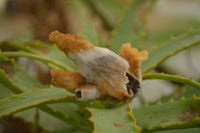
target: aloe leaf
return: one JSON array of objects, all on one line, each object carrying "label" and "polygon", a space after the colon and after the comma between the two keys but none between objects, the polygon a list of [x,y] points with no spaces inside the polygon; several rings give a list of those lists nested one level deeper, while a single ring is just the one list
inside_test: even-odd
[{"label": "aloe leaf", "polygon": [[47,64],[49,63],[54,65],[58,67],[63,70],[69,71],[72,69],[62,63],[52,59],[52,58],[42,56],[35,54],[33,54],[25,52],[20,51],[18,52],[0,52],[0,58],[5,57],[25,57],[35,59],[43,62]]},{"label": "aloe leaf", "polygon": [[[111,30],[115,27],[114,26],[112,22],[112,17],[113,17],[110,13],[112,12],[107,10],[106,11],[105,5],[102,4],[102,1],[95,1],[91,0],[87,0],[85,1],[95,14],[101,19],[103,23],[105,28],[109,30]],[[117,1],[111,1],[111,2],[113,6],[116,2]]]},{"label": "aloe leaf", "polygon": [[67,125],[63,128],[54,130],[55,131],[51,131],[51,133],[92,133],[92,131],[90,131],[82,129],[78,129],[78,128],[74,126]]},{"label": "aloe leaf", "polygon": [[[115,31],[114,30],[112,41],[111,39],[110,49],[117,53],[118,53],[120,48],[121,48],[122,44],[127,43],[127,42],[131,43],[133,47],[137,47],[138,48],[142,41],[145,33],[144,32],[145,27],[148,15],[154,4],[156,0],[150,0],[152,1],[144,0],[135,0],[130,6],[122,18],[118,26]],[[141,6],[145,6],[145,8],[143,7],[141,11]]]},{"label": "aloe leaf", "polygon": [[120,107],[112,109],[103,109],[89,108],[87,109],[91,112],[91,116],[90,120],[93,122],[94,126],[94,131],[92,132],[101,133],[112,133],[110,132],[116,133],[120,133],[124,132],[129,133],[139,133],[140,131],[139,127],[137,126],[134,118],[131,112],[132,112],[132,110],[129,105],[125,105]]},{"label": "aloe leaf", "polygon": [[[63,64],[69,68],[69,70],[75,70],[77,69],[74,63],[65,55],[63,51],[61,51],[56,45],[52,45],[41,41],[36,40],[38,41],[30,42],[28,42],[27,45],[33,46],[37,48],[38,50],[39,51],[35,51],[35,53],[40,55],[41,53],[43,57],[51,58],[52,59]],[[53,66],[56,67],[56,65]],[[58,68],[59,70],[59,67]]]},{"label": "aloe leaf", "polygon": [[84,127],[89,129],[90,130],[91,130],[93,126],[92,123],[87,119],[90,117],[90,113],[84,108],[81,108],[78,104],[72,103],[55,103],[57,104],[53,104],[47,105],[53,109],[58,111],[66,116],[70,116],[69,117],[67,122],[76,126],[77,125],[84,126]]},{"label": "aloe leaf", "polygon": [[[91,105],[90,103],[86,102],[82,102],[75,99],[74,94],[68,92],[63,89],[55,88],[57,87],[51,87],[53,88],[33,89],[32,90],[20,94],[14,95],[2,100],[0,100],[0,118],[6,117],[6,116],[17,113],[17,112],[25,110],[30,108],[37,107],[35,106],[39,107],[46,112],[51,114],[55,116],[60,119],[75,125],[79,127],[85,128],[89,130],[93,129],[92,128],[92,125],[83,118],[85,120],[79,119],[73,119],[72,116],[67,115],[59,112],[53,108],[55,106],[49,107],[45,105],[47,104],[60,103],[74,103],[87,106],[96,107],[95,103]],[[70,109],[68,110],[72,110],[74,109]]]},{"label": "aloe leaf", "polygon": [[4,70],[0,69],[0,84],[6,88],[17,94],[24,92],[22,91],[24,90],[22,90],[8,79]]},{"label": "aloe leaf", "polygon": [[187,86],[179,87],[181,86],[176,86],[173,92],[167,95],[163,95],[159,100],[159,101],[164,102],[166,102],[171,99],[177,100],[181,98],[182,97],[189,98],[194,95],[196,95],[198,97],[200,96],[200,92],[199,89],[196,88],[191,86]]},{"label": "aloe leaf", "polygon": [[148,132],[150,131],[145,132],[145,131],[141,133],[196,133],[200,132],[200,128],[190,128],[188,129],[178,129],[170,130],[158,131]]},{"label": "aloe leaf", "polygon": [[190,85],[199,89],[200,89],[200,83],[197,82],[192,80],[191,78],[184,78],[178,75],[172,75],[161,73],[151,74],[153,73],[148,73],[143,75],[143,79],[161,79],[165,80],[172,81],[179,83],[186,84],[186,85]]},{"label": "aloe leaf", "polygon": [[34,50],[32,49],[28,46],[26,46],[22,44],[15,41],[9,42],[11,41],[3,41],[1,42],[0,43],[0,47],[3,51],[7,49],[21,50],[24,51],[32,53],[34,53]]},{"label": "aloe leaf", "polygon": [[89,112],[82,111],[77,104],[71,103],[55,103],[57,104],[41,105],[37,106],[42,110],[53,116],[54,116],[59,119],[64,121],[71,125],[72,125],[78,129],[82,130],[82,129],[87,131],[91,131],[93,126],[91,122],[88,119],[90,114],[89,113]]},{"label": "aloe leaf", "polygon": [[0,101],[0,118],[10,115],[23,110],[34,107],[40,105],[44,103],[54,103],[64,99],[72,99],[73,94],[69,93],[63,89],[53,88],[47,88],[45,89],[33,89],[30,91],[25,92],[20,94],[14,95]]},{"label": "aloe leaf", "polygon": [[143,62],[142,67],[142,72],[145,73],[156,67],[165,60],[170,57],[181,51],[190,47],[196,45],[200,43],[200,31],[190,31],[190,32],[179,37],[175,38],[174,39],[159,47],[158,47],[149,53],[149,59],[147,61]]},{"label": "aloe leaf", "polygon": [[[64,64],[63,65],[70,70],[76,70],[76,67],[72,61],[61,51],[54,45],[53,46],[40,41],[29,42],[24,44],[16,42],[16,41],[11,42],[5,41],[1,42],[0,43],[0,48],[3,48],[3,52],[4,51],[4,47],[9,49],[9,48],[14,50],[23,51],[32,54],[36,54],[36,56],[42,54],[44,58],[49,59],[51,58],[53,62],[57,62],[59,66],[60,65]],[[60,67],[55,64],[53,66],[51,65],[53,64],[49,65],[55,69],[60,69]],[[40,53],[34,49],[29,46],[33,46],[37,48],[35,49],[39,49]],[[48,61],[46,62],[45,59],[38,59],[37,57],[37,59],[45,62],[46,63],[48,63]],[[63,69],[62,65],[61,68]],[[2,56],[1,59],[3,58]],[[29,58],[31,58],[30,56]],[[64,70],[66,70],[65,68]]]},{"label": "aloe leaf", "polygon": [[47,50],[47,53],[40,53],[45,57],[50,58],[65,65],[66,67],[67,65],[67,69],[68,67],[70,71],[73,70],[73,71],[78,69],[76,68],[75,64],[63,53],[65,52],[63,52],[59,49],[58,48],[56,45],[52,45],[54,46],[49,46],[44,49]]},{"label": "aloe leaf", "polygon": [[[11,83],[15,85],[15,87],[17,83],[17,88],[13,88],[11,89],[15,89],[19,88],[21,89],[21,93],[25,91],[24,90],[27,90],[26,91],[31,89],[32,88],[38,88],[36,89],[40,88],[43,89],[42,87],[44,86],[46,89],[47,87],[43,85],[38,81],[26,73],[26,71],[23,71],[25,70],[21,68],[17,66],[14,66],[19,68],[12,69],[14,70],[14,72],[13,76],[15,80],[11,79],[13,80],[8,79],[6,80],[10,80],[9,83]],[[82,107],[89,106],[99,108],[114,108],[120,106],[124,104],[123,102],[114,103],[110,104],[108,103],[104,103],[99,100],[97,100],[93,101],[93,104],[88,103],[90,102],[85,102],[77,100],[73,100],[73,102],[78,104]],[[25,89],[25,85],[29,84],[28,87],[29,85],[28,89]],[[24,88],[24,89],[23,91],[21,88]],[[32,82],[33,79],[33,84]],[[27,83],[22,83],[25,82]],[[62,90],[64,90],[63,88]]]},{"label": "aloe leaf", "polygon": [[[83,112],[82,112],[77,104],[69,103],[58,103],[55,105],[40,105],[39,108],[44,111],[59,119],[74,125],[77,127],[84,128],[92,128],[92,124],[87,120],[89,116],[87,117],[82,117],[86,114],[83,115]],[[43,85],[33,77],[32,77],[26,73],[27,72],[23,69],[19,67],[14,64],[13,74],[12,77],[12,81],[9,79],[7,77],[4,71],[0,69],[0,78],[4,85],[9,89],[15,93],[23,93],[23,91],[27,91],[31,89],[32,88],[37,87],[42,89],[43,88],[48,86]],[[86,113],[88,112],[83,111]]]},{"label": "aloe leaf", "polygon": [[40,83],[36,78],[32,77],[29,75],[28,74],[25,70],[19,67],[15,66],[14,68],[14,72],[15,72],[12,77],[11,79],[13,83],[14,82],[21,90],[25,91],[29,91],[31,88],[35,87],[33,88],[39,88],[37,89],[43,88],[47,88],[47,86]]},{"label": "aloe leaf", "polygon": [[169,102],[165,103],[159,103],[149,106],[137,108],[133,109],[133,113],[137,121],[137,125],[141,127],[143,131],[151,131],[162,130],[177,129],[192,128],[199,127],[200,121],[200,98],[194,95],[194,96],[189,99],[181,98],[180,100],[176,101],[170,100]]},{"label": "aloe leaf", "polygon": [[72,1],[79,16],[83,31],[83,39],[87,40],[93,44],[98,46],[99,45],[98,41],[98,37],[91,19],[89,16],[88,12],[85,6],[83,1],[81,0],[74,0],[76,1]]}]

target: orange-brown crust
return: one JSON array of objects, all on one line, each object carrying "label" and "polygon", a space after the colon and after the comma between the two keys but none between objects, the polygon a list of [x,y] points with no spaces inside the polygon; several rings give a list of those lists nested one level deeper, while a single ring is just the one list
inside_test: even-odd
[{"label": "orange-brown crust", "polygon": [[95,46],[90,43],[89,42],[85,40],[81,40],[78,35],[74,36],[70,34],[64,34],[57,31],[52,32],[49,36],[49,40],[55,43],[56,43],[56,44],[61,50],[65,52],[65,54],[74,53],[95,48]]},{"label": "orange-brown crust", "polygon": [[[124,89],[122,88],[121,84],[115,85],[117,87],[113,87],[107,82],[101,82],[98,87],[99,91],[103,94],[109,95],[119,100],[121,100],[125,97],[128,97],[128,92]],[[110,80],[112,80],[111,78]]]},{"label": "orange-brown crust", "polygon": [[74,92],[74,90],[85,83],[85,80],[84,79],[79,72],[67,72],[59,70],[54,70],[56,69],[52,70],[51,71],[52,79],[52,83],[59,86],[67,89],[68,91],[73,92]]},{"label": "orange-brown crust", "polygon": [[79,90],[84,89],[92,89],[97,87],[94,85],[89,84],[85,84],[83,85],[78,87],[78,89],[81,89]]},{"label": "orange-brown crust", "polygon": [[124,44],[121,48],[121,49],[119,53],[120,56],[128,61],[129,65],[129,71],[135,75],[137,77],[139,77],[140,62],[148,59],[148,55],[147,51],[139,51],[135,48],[131,48],[131,47],[130,43],[128,43]]}]

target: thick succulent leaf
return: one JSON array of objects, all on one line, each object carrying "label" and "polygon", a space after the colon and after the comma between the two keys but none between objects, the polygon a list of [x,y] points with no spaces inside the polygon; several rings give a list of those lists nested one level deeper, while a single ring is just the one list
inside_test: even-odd
[{"label": "thick succulent leaf", "polygon": [[[12,77],[14,77],[14,79],[10,80],[7,78],[4,72],[4,77],[5,79],[6,77],[9,82],[7,83],[12,83],[12,84],[17,87],[15,88],[11,88],[11,90],[14,89],[19,89],[20,87],[21,90],[20,91],[21,93],[25,91],[30,90],[32,88],[38,88],[36,89],[40,88],[41,89],[46,88],[48,87],[42,84],[37,80],[33,77],[27,74],[25,70],[24,69],[17,66],[16,65],[14,70],[13,68],[13,72],[14,72]],[[78,100],[76,100],[73,102],[80,104],[82,106],[91,106],[99,108],[112,108],[117,107],[123,105],[123,102],[119,102],[114,104],[104,103],[98,100],[93,101],[93,104],[91,104],[88,102],[82,102]],[[28,83],[30,85],[27,85]],[[22,90],[21,88],[23,88],[23,90]],[[27,83],[24,83],[25,82]],[[27,86],[27,89],[26,87]]]},{"label": "thick succulent leaf", "polygon": [[141,132],[144,133],[199,133],[200,132],[200,128],[191,128],[187,129],[181,129],[169,130],[159,131],[155,131],[151,132],[147,131]]},{"label": "thick succulent leaf", "polygon": [[174,39],[159,47],[158,47],[149,53],[149,59],[147,61],[143,62],[142,67],[142,72],[145,73],[156,67],[161,63],[168,58],[181,51],[192,46],[196,45],[200,43],[200,31],[190,31],[190,32],[179,37],[175,38]]},{"label": "thick succulent leaf", "polygon": [[182,98],[181,100],[175,101],[172,100],[166,103],[158,103],[154,105],[143,107],[133,109],[133,113],[136,119],[139,126],[143,128],[143,131],[149,130],[150,131],[158,130],[177,129],[189,128],[198,127],[200,123],[200,98],[195,96],[191,97],[193,98],[188,99]]},{"label": "thick succulent leaf", "polygon": [[7,78],[7,77],[4,70],[0,69],[0,93],[1,91],[0,95],[0,99],[3,99],[7,97],[12,94],[13,94],[13,92],[17,93],[21,93],[23,91],[21,90]]},{"label": "thick succulent leaf", "polygon": [[10,42],[8,41],[4,41],[0,42],[0,48],[2,51],[11,50],[20,50],[32,53],[34,53],[34,50],[32,49],[28,46],[15,41]]},{"label": "thick succulent leaf", "polygon": [[[74,95],[68,92],[63,89],[55,88],[52,92],[51,88],[44,89],[38,90],[39,89],[28,91],[27,90],[34,87],[39,87],[43,86],[38,81],[34,79],[34,77],[29,76],[24,70],[19,68],[15,68],[13,71],[13,75],[17,80],[18,81],[15,80],[11,81],[6,77],[5,72],[1,71],[0,76],[1,80],[5,85],[9,87],[8,89],[12,90],[14,92],[19,93],[23,93],[21,94],[13,97],[18,97],[23,102],[13,100],[12,102],[12,95],[11,98],[6,99],[11,99],[11,103],[14,102],[13,104],[17,102],[19,106],[15,106],[9,105],[15,108],[8,108],[12,110],[5,110],[4,115],[6,116],[17,112],[23,110],[37,106],[38,107],[42,110],[48,113],[57,118],[73,125],[82,129],[85,129],[89,131],[93,128],[92,124],[88,119],[90,115],[90,113],[86,110],[84,110],[85,105],[86,106],[92,106],[100,108],[109,108],[119,106],[123,103],[111,104],[104,104],[100,101],[96,101],[91,105],[87,102],[82,102],[77,100],[73,97],[72,97],[66,101],[64,101],[66,100],[61,98],[62,101],[58,101],[61,102],[66,102],[64,103],[60,103],[48,105],[44,105],[43,102],[45,103],[49,100],[49,102],[53,102],[57,97],[56,98],[57,91],[62,91],[59,93],[57,93],[61,96],[68,96],[68,94],[73,95],[74,97]],[[49,95],[48,94],[49,91],[51,91],[53,99],[46,99]],[[26,89],[26,84],[29,84],[28,89]],[[27,99],[23,98],[27,94]],[[17,82],[18,86],[13,83]],[[53,95],[54,91],[55,93],[55,98]],[[75,102],[73,103],[65,103],[67,102]],[[23,87],[23,90],[18,89]],[[0,114],[3,113],[1,109]],[[23,91],[27,91],[24,94]],[[46,93],[42,91],[46,91],[47,93]],[[80,106],[83,107],[83,108],[80,108]],[[24,102],[28,102],[26,103],[22,103]],[[38,95],[38,97],[35,96]],[[34,82],[31,81],[33,80]],[[28,94],[31,93],[33,94]],[[47,96],[44,95],[46,94]],[[33,101],[36,100],[38,101]],[[7,113],[5,112],[8,111]]]},{"label": "thick succulent leaf", "polygon": [[[92,104],[85,102],[79,101],[75,99],[74,94],[67,92],[66,90],[54,87],[51,88],[35,89],[16,95],[13,95],[7,98],[0,101],[0,117],[8,116],[9,115],[20,111],[23,110],[37,106],[44,105],[44,104],[61,103],[70,102],[78,104],[84,106],[89,106],[94,107],[103,108],[107,107],[105,103],[105,107],[102,103],[95,102]],[[111,108],[114,105],[110,105]]]},{"label": "thick succulent leaf", "polygon": [[[3,85],[5,89],[9,89],[15,93],[23,93],[23,91],[27,91],[34,87],[42,88],[47,87],[38,82],[35,78],[28,75],[24,69],[20,68],[15,65],[14,69],[13,70],[12,81],[9,79],[7,77],[4,71],[2,70],[0,70],[0,85]],[[40,106],[40,109],[62,120],[76,125],[79,124],[83,126],[85,126],[92,127],[87,118],[83,118],[83,115],[81,111],[76,104],[72,105],[69,103],[63,103],[65,108],[66,109],[61,109],[60,104],[47,106],[45,105]],[[84,121],[84,123],[80,123],[83,121]],[[75,113],[72,113],[73,112]]]},{"label": "thick succulent leaf", "polygon": [[162,96],[162,97],[158,100],[162,102],[166,102],[169,101],[171,99],[177,100],[181,98],[182,97],[189,98],[193,96],[194,95],[196,95],[198,98],[200,95],[200,90],[194,87],[190,86],[182,86],[184,87],[177,86],[172,93],[171,93],[167,95]]},{"label": "thick succulent leaf", "polygon": [[54,116],[59,119],[64,121],[71,125],[73,125],[77,129],[91,131],[93,126],[91,122],[88,119],[90,115],[90,113],[88,111],[80,109],[80,107],[76,104],[72,103],[68,103],[64,102],[66,103],[58,103],[46,105],[39,105],[38,107],[42,110],[53,116]]},{"label": "thick succulent leaf", "polygon": [[14,63],[11,76],[10,77],[9,79],[4,70],[0,69],[0,83],[1,83],[8,88],[8,89],[17,94],[22,93],[25,91],[28,91],[32,89],[33,88],[47,88],[47,86],[42,84],[42,83],[39,82],[36,78],[29,75],[28,74],[24,69],[18,66]]},{"label": "thick succulent leaf", "polygon": [[92,132],[99,133],[120,133],[124,132],[129,133],[139,133],[140,131],[139,127],[137,126],[134,118],[132,114],[132,110],[129,105],[125,105],[120,107],[112,109],[103,109],[89,108],[87,109],[91,112],[91,116],[90,120],[93,122],[94,126],[94,131]]},{"label": "thick succulent leaf", "polygon": [[[37,59],[44,62],[45,63],[50,63],[47,60],[51,59],[54,63],[53,68],[55,68],[60,69],[60,66],[65,65],[63,66],[69,69],[64,69],[65,70],[76,70],[76,66],[74,64],[71,60],[67,58],[67,56],[54,45],[53,46],[49,44],[39,41],[30,42],[23,44],[18,42],[14,42],[2,41],[4,42],[0,42],[0,48],[4,50],[8,50],[12,49],[13,50],[24,51],[29,53],[36,54],[35,57],[30,55],[29,54],[29,58],[32,58]],[[36,57],[40,55],[41,54],[39,53],[43,54],[43,57],[46,57],[46,59],[42,59],[42,56],[40,59]],[[2,59],[5,56],[1,56]],[[35,48],[30,48],[33,46]],[[56,62],[58,63],[57,65],[55,64]],[[62,70],[63,68],[62,66],[61,68]],[[26,56],[27,58],[27,55],[23,55]],[[39,52],[37,51],[40,51],[40,53]],[[60,65],[58,65],[59,63]],[[51,65],[52,67],[52,64]]]},{"label": "thick succulent leaf", "polygon": [[140,44],[143,39],[145,32],[144,34],[144,29],[146,22],[148,14],[150,11],[155,2],[155,0],[150,0],[152,1],[146,0],[134,0],[122,18],[118,26],[115,31],[114,30],[112,41],[111,39],[110,49],[117,53],[118,53],[120,48],[121,48],[122,44],[129,42],[131,43],[133,47],[139,47]]},{"label": "thick succulent leaf", "polygon": [[0,118],[4,117],[17,112],[23,110],[33,107],[34,107],[43,103],[54,103],[60,101],[58,100],[68,99],[72,98],[73,95],[63,89],[53,88],[49,88],[45,89],[33,89],[30,91],[25,92],[20,94],[14,95],[0,101]]},{"label": "thick succulent leaf", "polygon": [[57,129],[53,131],[50,132],[53,133],[92,133],[92,131],[90,131],[82,129],[78,129],[77,127],[69,125],[66,125],[65,127],[61,129]]},{"label": "thick succulent leaf", "polygon": [[0,82],[0,93],[1,91],[0,96],[0,100],[5,98],[12,94],[12,92],[5,86]]},{"label": "thick succulent leaf", "polygon": [[189,29],[200,29],[199,20],[196,18],[188,18],[184,20],[184,24],[183,21],[181,18],[182,17],[173,17],[173,22],[167,23],[169,22],[163,22],[161,26],[160,24],[158,28],[155,24],[155,26],[148,30],[148,34],[144,41],[145,41],[144,44],[146,47],[151,48],[152,46],[155,47],[155,45],[158,45],[163,43],[164,42],[168,41],[170,37],[173,38],[173,36],[178,36],[185,32]]},{"label": "thick succulent leaf", "polygon": [[89,13],[86,8],[83,1],[81,0],[74,0],[76,1],[72,1],[75,6],[75,8],[79,16],[83,31],[83,34],[81,35],[85,35],[81,37],[83,37],[83,39],[87,40],[93,44],[95,45],[99,45],[98,41],[98,37],[93,24],[91,18],[89,17]]},{"label": "thick succulent leaf", "polygon": [[121,1],[115,0],[108,0],[110,1],[106,0],[97,1],[91,0],[87,0],[85,1],[92,10],[92,12],[100,18],[104,26],[107,30],[112,30],[116,24],[116,19],[123,13],[121,9],[122,9],[125,4],[126,3]]},{"label": "thick succulent leaf", "polygon": [[47,57],[36,54],[25,52],[20,51],[18,52],[0,52],[0,58],[7,57],[25,57],[35,59],[43,62],[47,64],[51,64],[56,66],[63,70],[64,70],[68,71],[72,69],[70,68],[66,65],[61,62],[60,62],[49,57]]},{"label": "thick succulent leaf", "polygon": [[190,85],[199,89],[200,89],[200,83],[199,83],[195,81],[190,78],[185,78],[178,75],[172,75],[161,73],[153,73],[155,74],[151,73],[148,73],[143,75],[143,79],[161,79],[175,82],[184,84],[189,85]]},{"label": "thick succulent leaf", "polygon": [[58,62],[60,62],[60,64],[64,64],[68,69],[69,70],[71,71],[72,69],[73,71],[78,69],[76,68],[75,64],[64,54],[65,53],[58,49],[59,48],[55,45],[52,45],[54,46],[49,46],[44,49],[48,52],[45,53],[45,52],[40,53],[45,57],[50,58],[57,61]]},{"label": "thick succulent leaf", "polygon": [[156,74],[150,73],[146,73],[148,74],[143,74],[143,78],[144,80],[147,79],[161,79],[183,84],[187,85],[189,86],[185,86],[183,87],[177,86],[173,92],[171,94],[162,96],[159,100],[159,101],[164,102],[165,102],[171,99],[177,100],[181,98],[181,97],[190,98],[194,93],[196,96],[200,96],[200,83],[197,82],[192,80],[191,78],[185,78],[178,75],[172,75],[161,73],[154,73]]},{"label": "thick succulent leaf", "polygon": [[14,70],[14,73],[11,79],[20,89],[24,91],[28,91],[32,89],[33,88],[39,88],[37,89],[43,88],[47,88],[47,86],[40,83],[36,78],[32,77],[29,75],[28,74],[25,70],[19,67],[15,66],[13,72]]},{"label": "thick succulent leaf", "polygon": [[[66,122],[76,125],[76,127],[86,128],[92,128],[92,124],[88,121],[89,114],[90,113],[86,111],[82,111],[77,104],[69,103],[56,103],[58,104],[48,105],[43,105],[39,106],[39,108],[48,113]],[[5,84],[8,88],[9,89],[15,93],[23,93],[23,91],[27,91],[32,89],[30,88],[42,88],[48,87],[42,84],[33,77],[27,74],[25,70],[15,65],[13,66],[15,66],[13,70],[12,81],[11,80],[7,78],[4,71],[0,70],[0,75],[1,83]]]},{"label": "thick succulent leaf", "polygon": [[[60,63],[58,64],[62,64],[67,68],[69,69],[67,70],[76,70],[76,66],[74,64],[64,53],[65,52],[63,52],[55,45],[53,45],[39,41],[33,41],[35,42],[30,42],[26,44],[29,45],[33,46],[37,48],[37,50],[39,50],[34,52],[37,53],[38,53],[38,51],[43,55],[42,56],[49,58],[51,58],[51,59],[56,61]],[[59,65],[58,67],[55,63],[54,66],[55,67],[56,67],[56,65],[59,70]]]},{"label": "thick succulent leaf", "polygon": [[52,108],[53,108],[53,109],[58,111],[66,116],[68,116],[69,117],[67,122],[74,125],[78,127],[84,127],[84,129],[91,130],[93,126],[91,122],[87,119],[90,117],[90,113],[84,108],[81,108],[78,104],[72,103],[58,103],[49,105],[48,106]]},{"label": "thick succulent leaf", "polygon": [[23,90],[22,90],[8,79],[4,70],[0,69],[0,86],[10,90],[15,93],[18,94],[23,92]]}]

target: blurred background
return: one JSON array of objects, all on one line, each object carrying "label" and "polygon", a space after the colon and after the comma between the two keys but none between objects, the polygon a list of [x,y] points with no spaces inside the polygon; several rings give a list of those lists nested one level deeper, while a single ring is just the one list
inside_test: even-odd
[{"label": "blurred background", "polygon": [[[27,42],[35,40],[40,40],[45,42],[49,42],[48,37],[49,33],[55,30],[65,33],[77,34],[81,34],[82,31],[79,17],[70,0],[0,0],[0,41],[9,40],[16,40],[20,42]],[[146,34],[143,48],[149,51],[162,44],[175,36],[179,35],[190,30],[200,29],[200,0],[158,0],[149,17],[146,28]],[[89,12],[89,14],[95,27],[102,38],[102,42],[106,44],[109,40],[110,34],[116,26],[123,14],[124,10],[129,5],[132,0],[85,0],[84,3],[86,8]],[[154,72],[164,72],[172,74],[177,74],[199,81],[200,79],[200,44],[189,49],[179,53],[171,58],[167,60],[158,67]],[[141,93],[144,101],[149,103],[154,102],[162,96],[169,94],[177,87],[171,82],[160,80],[145,80],[143,83],[143,87]],[[67,125],[43,112],[40,119],[42,125],[44,125],[46,129],[53,130]],[[32,109],[30,110],[18,113],[16,116],[23,117],[27,121],[32,121],[33,117],[28,114],[36,110]],[[133,100],[132,105],[134,107],[142,105],[141,98],[139,97]],[[0,125],[0,133],[4,131],[5,126],[1,126],[3,122],[1,120]],[[22,65],[26,65],[28,61],[26,59],[22,59]],[[34,68],[31,68],[29,72],[34,76]],[[47,68],[43,67],[44,71]]]}]

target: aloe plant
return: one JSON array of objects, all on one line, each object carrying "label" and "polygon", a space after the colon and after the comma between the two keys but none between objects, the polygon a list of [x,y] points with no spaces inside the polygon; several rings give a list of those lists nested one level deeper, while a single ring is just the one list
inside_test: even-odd
[{"label": "aloe plant", "polygon": [[[151,70],[157,68],[163,61],[179,52],[192,46],[200,44],[200,31],[196,30],[189,30],[188,32],[172,39],[149,52],[149,59],[145,62],[142,65],[143,80],[152,79],[159,79],[166,80],[185,85],[187,88],[187,94],[181,92],[181,87],[173,92],[179,95],[168,94],[170,95],[162,97],[156,102],[148,105],[146,103],[142,106],[133,109],[128,103],[120,102],[111,104],[96,100],[92,103],[80,101],[75,98],[74,94],[68,92],[62,89],[52,85],[44,85],[38,81],[35,77],[30,76],[23,68],[17,65],[16,60],[19,57],[24,57],[34,59],[42,62],[51,69],[59,69],[67,71],[76,71],[77,69],[73,62],[66,57],[55,45],[50,45],[46,43],[38,41],[25,43],[25,44],[17,42],[7,41],[0,42],[0,58],[1,64],[8,63],[12,67],[8,70],[0,69],[0,88],[11,90],[12,95],[0,100],[0,120],[21,111],[36,107],[49,114],[65,122],[70,126],[54,132],[84,132],[111,133],[109,132],[119,133],[124,132],[129,133],[152,132],[164,133],[177,132],[200,132],[199,124],[200,126],[200,83],[196,81],[177,75],[172,75],[165,73],[152,73]],[[76,10],[80,20],[82,28],[81,37],[98,46],[106,46],[118,54],[121,44],[129,42],[132,43],[133,47],[144,48],[143,44],[145,33],[145,26],[147,22],[149,13],[156,3],[156,0],[135,0],[129,5],[123,13],[120,20],[116,26],[110,21],[106,21],[106,25],[113,25],[109,28],[114,31],[108,34],[111,36],[109,41],[104,42],[103,36],[97,33],[91,20],[87,6],[98,6],[90,0],[86,3],[80,0],[76,0],[70,2],[75,10]],[[98,7],[95,12],[96,13],[101,16],[100,19],[104,22],[107,17]],[[139,10],[142,11],[142,17],[137,15]],[[41,49],[45,49],[48,53],[43,53]],[[7,51],[6,48],[12,49],[12,51]]]}]

